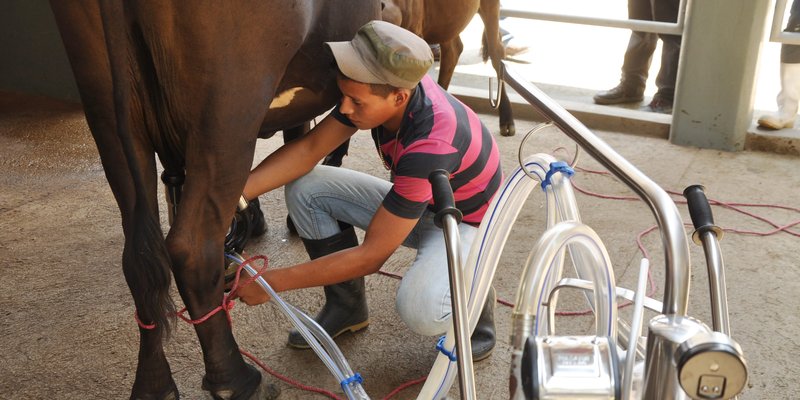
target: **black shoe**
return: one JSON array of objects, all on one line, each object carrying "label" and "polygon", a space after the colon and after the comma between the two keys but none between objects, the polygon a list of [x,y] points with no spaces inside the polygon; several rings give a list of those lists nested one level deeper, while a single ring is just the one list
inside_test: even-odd
[{"label": "black shoe", "polygon": [[621,83],[613,88],[606,91],[599,92],[593,96],[594,103],[605,105],[629,103],[639,102],[643,100],[643,96],[644,88],[634,87],[628,86]]},{"label": "black shoe", "polygon": [[648,105],[641,108],[642,111],[646,111],[665,114],[672,114],[672,108],[673,104],[672,100],[665,99],[661,97],[654,96],[652,100]]},{"label": "black shoe", "polygon": [[493,287],[488,296],[474,331],[471,337],[472,354],[473,362],[477,362],[488,358],[491,354],[496,344],[496,329],[494,321],[494,305],[496,302],[496,293]]},{"label": "black shoe", "polygon": [[[314,319],[326,332],[332,339],[346,332],[357,332],[367,327],[369,323],[365,292],[364,277],[324,287],[326,302],[322,309]],[[293,328],[288,335],[288,346],[298,349],[307,349],[311,347],[303,336]]]},{"label": "black shoe", "polygon": [[[346,331],[354,332],[364,329],[369,325],[368,310],[366,301],[364,277],[324,287],[326,302],[322,309],[314,319],[333,339]],[[357,246],[358,242],[353,227],[349,226],[339,233],[331,237],[317,240],[302,239],[310,258],[315,259],[337,251]],[[303,350],[311,347],[297,330],[291,329],[288,338],[288,346]]]}]

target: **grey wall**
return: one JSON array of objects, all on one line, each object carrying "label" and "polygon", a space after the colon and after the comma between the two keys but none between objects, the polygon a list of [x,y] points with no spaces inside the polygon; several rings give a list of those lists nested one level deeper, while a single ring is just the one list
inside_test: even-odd
[{"label": "grey wall", "polygon": [[0,0],[0,90],[23,92],[69,100],[79,101],[79,95],[66,54],[47,0]]},{"label": "grey wall", "polygon": [[755,79],[759,53],[770,12],[770,0],[693,0],[688,3],[680,60],[670,139],[673,144],[731,151],[744,150],[748,130],[751,124],[755,89]]}]

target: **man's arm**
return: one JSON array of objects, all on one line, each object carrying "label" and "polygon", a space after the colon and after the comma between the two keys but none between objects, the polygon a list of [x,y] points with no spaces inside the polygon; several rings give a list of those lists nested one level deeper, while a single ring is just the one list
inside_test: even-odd
[{"label": "man's arm", "polygon": [[[394,215],[381,206],[376,213],[367,230],[364,241],[361,245],[333,253],[295,266],[267,271],[263,276],[276,292],[295,289],[328,285],[371,274],[378,271],[383,264],[403,242],[419,219],[408,219]],[[269,299],[264,291],[254,285],[247,285],[238,291],[240,297],[247,305],[261,304]]]},{"label": "man's arm", "polygon": [[307,134],[300,138],[284,145],[264,159],[257,167],[250,172],[243,193],[244,197],[249,200],[286,184],[306,174],[322,159],[356,132],[357,128],[348,126],[328,115]]}]

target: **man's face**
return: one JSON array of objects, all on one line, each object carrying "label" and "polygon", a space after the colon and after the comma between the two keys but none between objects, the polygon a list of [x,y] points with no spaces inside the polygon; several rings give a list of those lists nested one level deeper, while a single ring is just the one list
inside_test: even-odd
[{"label": "man's face", "polygon": [[374,94],[371,90],[370,86],[371,85],[339,77],[337,80],[337,84],[343,95],[340,107],[340,111],[343,115],[347,116],[350,120],[357,128],[366,130],[378,127],[386,122],[398,113],[398,107],[395,94],[390,94],[386,97]]}]

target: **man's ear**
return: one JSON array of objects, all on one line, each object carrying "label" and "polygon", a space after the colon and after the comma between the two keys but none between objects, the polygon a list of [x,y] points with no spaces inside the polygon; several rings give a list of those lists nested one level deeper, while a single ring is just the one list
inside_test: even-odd
[{"label": "man's ear", "polygon": [[410,92],[408,90],[402,89],[396,89],[392,95],[394,98],[394,102],[396,106],[404,105],[410,96]]}]

